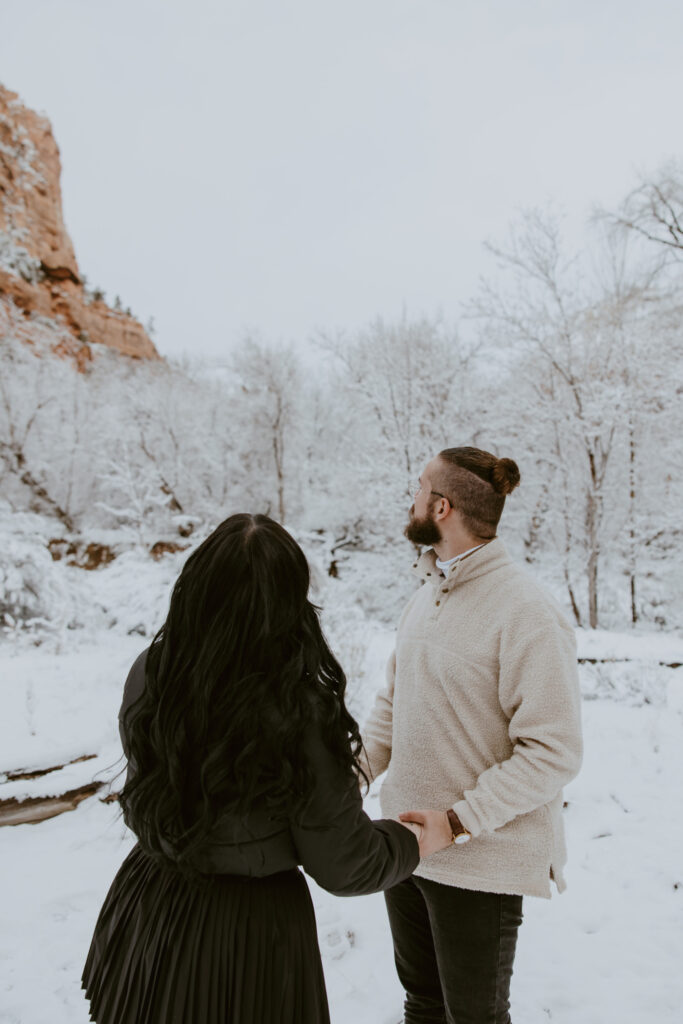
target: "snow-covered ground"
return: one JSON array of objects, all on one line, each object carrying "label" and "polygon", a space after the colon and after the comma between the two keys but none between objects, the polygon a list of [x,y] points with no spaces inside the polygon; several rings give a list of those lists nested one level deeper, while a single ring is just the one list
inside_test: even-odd
[{"label": "snow-covered ground", "polygon": [[[683,639],[671,634],[579,633],[579,656],[597,661],[583,665],[586,754],[583,772],[566,791],[569,850],[568,892],[549,901],[527,899],[513,983],[513,1020],[522,1024],[678,1024],[683,1017],[683,980],[680,968],[683,927],[683,669],[665,667],[683,660]],[[72,811],[40,824],[0,828],[0,1023],[7,1024],[78,1024],[89,1019],[78,981],[94,922],[111,879],[133,842],[120,819],[118,807],[93,796]],[[29,781],[0,781],[0,798],[56,793],[114,773],[119,756],[116,717],[126,670],[148,639],[107,628],[94,634],[76,631],[34,647],[23,642],[0,645],[0,770],[49,767],[89,753],[97,757]],[[402,994],[396,979],[382,896],[345,899],[334,898],[311,883],[334,1024],[397,1024],[402,1015]],[[392,643],[392,631],[354,616],[340,654],[352,664],[351,706],[359,718],[365,715],[382,680],[382,666]],[[329,632],[342,634],[344,608],[336,608]],[[144,603],[138,589],[127,617],[137,619]],[[369,815],[380,816],[375,790],[365,802]]]}]

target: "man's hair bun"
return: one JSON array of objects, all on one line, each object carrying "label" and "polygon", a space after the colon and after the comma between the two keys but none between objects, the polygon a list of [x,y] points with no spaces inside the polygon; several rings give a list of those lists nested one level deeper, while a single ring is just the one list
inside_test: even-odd
[{"label": "man's hair bun", "polygon": [[520,483],[520,473],[517,464],[512,460],[508,458],[502,458],[497,460],[491,472],[491,482],[495,492],[505,495],[511,492]]}]

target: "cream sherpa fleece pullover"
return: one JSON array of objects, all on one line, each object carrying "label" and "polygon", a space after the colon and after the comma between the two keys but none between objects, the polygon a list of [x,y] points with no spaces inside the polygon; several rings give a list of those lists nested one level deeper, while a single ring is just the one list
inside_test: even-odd
[{"label": "cream sherpa fleece pullover", "polygon": [[400,811],[453,808],[473,837],[469,843],[450,847],[422,860],[414,874],[439,882],[473,890],[549,897],[551,876],[561,892],[566,886],[561,872],[566,859],[562,817],[562,788],[579,770],[582,752],[579,691],[574,632],[553,600],[510,558],[498,537],[452,565],[447,578],[437,569],[434,550],[426,551],[413,568],[425,583],[412,597],[400,618],[395,651],[387,666],[387,686],[378,696],[363,735],[367,767],[372,778],[389,769],[379,794],[383,816],[395,818]]}]

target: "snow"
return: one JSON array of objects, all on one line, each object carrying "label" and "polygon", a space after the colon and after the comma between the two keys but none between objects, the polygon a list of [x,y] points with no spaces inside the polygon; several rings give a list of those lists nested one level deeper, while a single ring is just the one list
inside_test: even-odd
[{"label": "snow", "polygon": [[[632,678],[619,674],[624,664],[608,662],[599,666],[613,684],[596,692],[592,665],[582,665],[586,751],[583,772],[565,791],[569,855],[566,893],[549,901],[527,898],[512,987],[513,1020],[530,1024],[651,1024],[678,1024],[683,1006],[683,983],[680,970],[680,937],[683,920],[683,819],[680,795],[683,761],[683,670],[660,665],[683,660],[683,639],[669,634],[624,634],[597,632],[578,634],[580,656],[601,659],[633,658],[644,701],[635,697]],[[113,775],[121,765],[116,719],[125,673],[150,637],[128,632],[135,619],[152,630],[179,565],[174,556],[164,563],[149,563],[130,594],[131,560],[79,577],[95,608],[89,621],[104,623],[108,615],[118,620],[115,628],[61,631],[38,646],[18,637],[0,646],[0,694],[4,714],[0,726],[0,771],[66,766],[34,780],[1,781],[0,796],[47,795]],[[135,841],[123,824],[117,804],[102,803],[99,793],[72,811],[39,824],[7,827],[0,830],[0,876],[5,881],[0,906],[0,1024],[78,1024],[90,1019],[80,988],[80,974],[97,914],[116,870]],[[397,1024],[402,1015],[402,993],[394,971],[391,942],[382,896],[340,899],[323,892],[311,880],[333,1024]],[[383,679],[383,666],[393,641],[393,631],[334,601],[336,581],[323,583],[331,635],[342,635],[345,620],[349,626],[339,656],[352,662],[349,698],[355,714],[364,718]],[[376,785],[365,800],[369,815],[380,816]],[[103,610],[103,580],[109,580],[109,606]],[[85,753],[98,755],[92,760],[66,764]]]},{"label": "snow", "polygon": [[[105,633],[100,643],[79,650],[57,653],[53,650],[1,648],[0,663],[2,667],[2,700],[6,724],[2,738],[2,770],[41,769],[68,762],[84,754],[98,754],[113,746],[117,758],[121,753],[115,731],[123,681],[131,663],[147,643],[139,637],[108,637]],[[51,775],[35,781],[45,793]],[[91,763],[83,762],[92,780]],[[6,783],[1,795],[18,795],[7,792]]]}]

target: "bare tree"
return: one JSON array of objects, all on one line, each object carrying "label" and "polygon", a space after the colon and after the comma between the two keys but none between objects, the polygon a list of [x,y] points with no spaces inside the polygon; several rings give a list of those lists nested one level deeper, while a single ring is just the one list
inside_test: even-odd
[{"label": "bare tree", "polygon": [[639,553],[644,539],[641,524],[645,495],[641,493],[641,460],[652,456],[646,443],[647,432],[646,425],[665,408],[671,408],[672,356],[680,362],[680,344],[671,328],[672,315],[676,307],[676,293],[665,273],[665,262],[654,252],[653,258],[642,260],[632,244],[633,238],[628,231],[608,229],[604,234],[601,252],[602,293],[596,304],[596,316],[600,317],[605,331],[615,340],[615,357],[611,370],[615,376],[616,392],[621,395],[622,421],[620,427],[627,492],[626,533],[626,556],[631,624],[635,625],[640,619],[638,595]]},{"label": "bare tree", "polygon": [[45,365],[31,353],[26,352],[21,342],[14,339],[11,331],[0,338],[0,358],[3,364],[3,372],[0,376],[0,458],[7,472],[30,493],[32,507],[56,516],[69,531],[73,529],[73,519],[50,490],[42,462],[31,458],[30,442],[39,424],[56,400],[48,385]]},{"label": "bare tree", "polygon": [[317,341],[322,350],[333,355],[337,368],[334,385],[354,417],[350,436],[359,435],[353,449],[354,466],[357,474],[364,471],[369,478],[386,482],[395,493],[396,498],[410,499],[423,464],[434,452],[470,435],[472,425],[470,416],[472,391],[468,388],[477,345],[465,344],[455,329],[437,320],[423,318],[412,320],[405,317],[395,323],[378,319],[350,337],[321,335]]},{"label": "bare tree", "polygon": [[660,167],[653,177],[642,177],[638,186],[629,193],[616,213],[599,210],[597,216],[626,229],[666,249],[671,256],[677,259],[683,259],[683,165],[672,159]]},{"label": "bare tree", "polygon": [[[580,255],[568,256],[563,247],[558,220],[545,212],[527,212],[505,246],[489,246],[512,287],[503,282],[485,287],[473,310],[496,333],[501,346],[524,355],[520,368],[533,395],[529,410],[545,438],[540,437],[546,478],[540,489],[530,531],[532,541],[539,530],[538,514],[551,510],[550,495],[561,496],[563,570],[568,598],[578,625],[583,621],[574,578],[578,551],[584,554],[581,572],[587,584],[587,623],[594,628],[599,624],[599,570],[618,523],[618,459],[623,437],[631,427],[631,444],[635,446],[637,406],[644,384],[643,321],[660,298],[656,286],[660,265],[628,269],[623,252],[608,238],[590,266]],[[636,452],[632,446],[630,486],[633,514],[636,506]],[[632,548],[632,604],[635,609],[635,531]]]},{"label": "bare tree", "polygon": [[236,380],[232,398],[236,422],[239,422],[239,430],[244,456],[250,475],[263,477],[259,482],[266,496],[275,491],[277,516],[280,522],[285,522],[289,511],[288,501],[289,483],[296,475],[296,466],[289,456],[289,449],[294,440],[297,424],[297,408],[302,376],[300,363],[292,348],[271,346],[249,335],[231,361]]},{"label": "bare tree", "polygon": [[97,503],[98,507],[112,517],[117,524],[132,527],[141,546],[147,546],[151,539],[150,528],[154,528],[157,513],[166,507],[167,499],[154,466],[150,466],[141,460],[136,446],[125,440],[118,440],[111,456],[107,461],[106,472],[102,474],[101,498]]}]

